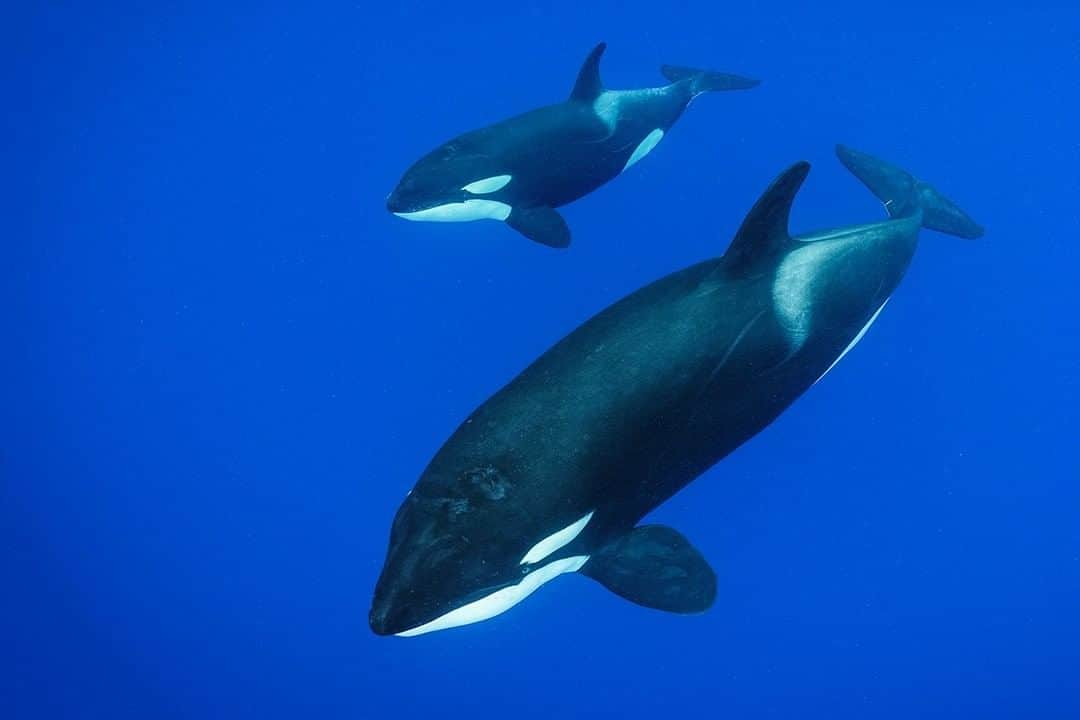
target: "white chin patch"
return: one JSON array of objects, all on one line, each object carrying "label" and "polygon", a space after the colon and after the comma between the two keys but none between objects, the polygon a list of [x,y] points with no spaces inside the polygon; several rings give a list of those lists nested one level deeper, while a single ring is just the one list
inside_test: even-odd
[{"label": "white chin patch", "polygon": [[575,539],[590,521],[594,513],[590,512],[577,521],[545,538],[531,548],[520,561],[521,565],[538,563]]},{"label": "white chin patch", "polygon": [[578,571],[589,560],[588,555],[570,557],[552,562],[524,576],[520,582],[515,585],[503,588],[479,600],[472,602],[420,626],[397,634],[401,637],[412,637],[440,630],[476,623],[496,616],[508,610],[529,596],[543,585],[562,574]]},{"label": "white chin patch", "polygon": [[512,209],[508,204],[491,200],[479,199],[468,199],[462,202],[449,203],[414,212],[394,213],[399,217],[414,221],[443,222],[465,222],[484,219],[493,219],[501,221],[505,221],[511,213]]},{"label": "white chin patch", "polygon": [[838,362],[856,346],[866,333],[882,311],[887,303],[888,297],[871,317],[855,337],[849,344],[818,379],[815,384],[825,377]]},{"label": "white chin patch", "polygon": [[512,179],[512,175],[506,174],[481,179],[465,185],[462,189],[473,194],[487,194],[495,192],[506,186]]},{"label": "white chin patch", "polygon": [[623,171],[624,171],[639,161],[652,151],[662,139],[664,135],[664,130],[657,128],[650,132],[639,144],[625,164]]}]

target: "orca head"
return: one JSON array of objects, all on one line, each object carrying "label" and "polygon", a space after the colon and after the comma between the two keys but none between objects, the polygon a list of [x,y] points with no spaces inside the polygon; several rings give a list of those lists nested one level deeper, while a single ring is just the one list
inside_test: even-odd
[{"label": "orca head", "polygon": [[391,213],[410,220],[442,222],[458,222],[489,218],[505,221],[512,209],[499,192],[511,182],[512,175],[493,167],[489,158],[461,151],[452,142],[426,156],[409,168],[387,199],[387,208]]},{"label": "orca head", "polygon": [[378,635],[412,636],[478,622],[499,615],[560,574],[577,571],[589,557],[560,551],[580,533],[592,516],[592,512],[568,526],[564,521],[555,533],[541,531],[542,537],[524,537],[519,531],[520,524],[529,524],[529,519],[504,506],[514,489],[514,483],[493,467],[485,466],[459,473],[451,483],[429,483],[427,474],[402,504],[394,520],[386,559],[375,589],[368,623]]}]

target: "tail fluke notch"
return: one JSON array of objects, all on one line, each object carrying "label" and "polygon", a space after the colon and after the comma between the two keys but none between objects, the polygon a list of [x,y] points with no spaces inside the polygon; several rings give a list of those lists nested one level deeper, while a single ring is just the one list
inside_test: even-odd
[{"label": "tail fluke notch", "polygon": [[984,229],[960,208],[956,203],[945,196],[930,184],[920,181],[904,170],[873,156],[839,144],[836,149],[838,158],[872,193],[882,201],[891,217],[905,217],[921,211],[923,227],[966,239],[975,239],[984,235]]}]

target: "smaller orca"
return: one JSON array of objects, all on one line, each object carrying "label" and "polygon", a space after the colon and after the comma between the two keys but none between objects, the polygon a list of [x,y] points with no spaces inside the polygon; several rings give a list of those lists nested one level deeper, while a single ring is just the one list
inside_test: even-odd
[{"label": "smaller orca", "polygon": [[600,78],[599,62],[606,45],[600,42],[585,60],[568,101],[543,107],[447,141],[411,166],[386,201],[390,213],[414,221],[460,222],[484,219],[501,220],[531,240],[556,248],[569,246],[570,230],[556,208],[585,196],[633,165],[653,150],[693,99],[702,92],[753,88],[759,81],[739,76],[665,65],[661,71],[671,83],[663,87],[628,90],[605,90]]},{"label": "smaller orca", "polygon": [[974,239],[984,230],[942,193],[897,167],[842,146],[840,160],[884,202],[889,220],[794,236],[788,232],[789,209],[810,167],[800,162],[781,175],[754,206],[725,254],[668,275],[624,298],[579,326],[467,417],[431,461],[393,519],[385,563],[375,589],[368,622],[377,635],[413,636],[481,621],[506,611],[561,574],[582,573],[633,603],[681,614],[707,610],[716,595],[716,575],[700,552],[674,528],[640,522],[649,513],[766,426],[836,365],[864,336],[903,277],[916,249],[920,227]]}]

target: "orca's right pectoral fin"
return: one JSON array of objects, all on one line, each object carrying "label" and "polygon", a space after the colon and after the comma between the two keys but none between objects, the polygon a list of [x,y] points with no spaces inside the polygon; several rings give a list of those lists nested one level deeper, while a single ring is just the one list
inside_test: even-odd
[{"label": "orca's right pectoral fin", "polygon": [[662,525],[647,525],[637,527],[591,556],[580,572],[596,580],[613,592],[630,601],[646,607],[682,614],[700,613],[708,609],[714,601],[716,593],[716,575],[702,555],[679,533],[673,529]]},{"label": "orca's right pectoral fin", "polygon": [[570,230],[563,217],[553,208],[545,206],[528,208],[514,208],[505,223],[531,240],[554,248],[567,248],[570,243]]}]

